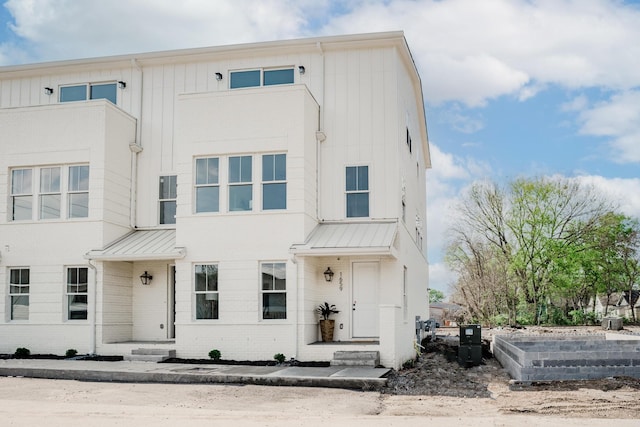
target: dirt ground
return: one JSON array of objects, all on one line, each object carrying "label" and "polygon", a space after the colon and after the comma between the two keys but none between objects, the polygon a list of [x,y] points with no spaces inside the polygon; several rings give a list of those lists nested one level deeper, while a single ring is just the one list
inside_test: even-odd
[{"label": "dirt ground", "polygon": [[[640,379],[626,378],[612,378],[594,381],[568,381],[519,385],[512,382],[496,360],[487,356],[481,366],[462,368],[453,360],[452,345],[456,340],[444,337],[429,345],[414,367],[391,374],[387,388],[381,391],[364,391],[316,388],[251,386],[99,383],[21,378],[0,378],[0,426],[66,426],[77,423],[93,426],[235,426],[387,426],[429,425],[434,426],[470,425],[483,427],[520,425],[535,426],[637,426],[640,418]],[[565,329],[562,333],[584,333],[583,329],[575,330]],[[544,329],[532,329],[526,333],[549,333]]]}]

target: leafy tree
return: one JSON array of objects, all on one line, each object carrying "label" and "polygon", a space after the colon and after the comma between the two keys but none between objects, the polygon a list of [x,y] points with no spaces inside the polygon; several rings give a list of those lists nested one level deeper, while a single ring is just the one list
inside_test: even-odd
[{"label": "leafy tree", "polygon": [[429,303],[438,303],[444,301],[445,296],[444,293],[436,289],[429,289]]}]

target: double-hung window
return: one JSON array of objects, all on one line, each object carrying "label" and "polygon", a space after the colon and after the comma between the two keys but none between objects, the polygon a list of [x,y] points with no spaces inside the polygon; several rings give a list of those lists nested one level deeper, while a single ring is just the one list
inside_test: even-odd
[{"label": "double-hung window", "polygon": [[60,218],[61,206],[61,194],[60,167],[40,168],[40,181],[39,204],[39,219],[56,219]]},{"label": "double-hung window", "polygon": [[68,195],[68,218],[84,218],[88,217],[89,193],[89,165],[81,165],[79,166],[69,166],[69,172]]},{"label": "double-hung window", "polygon": [[64,102],[83,101],[89,99],[106,99],[116,105],[116,101],[117,87],[115,81],[114,83],[92,84],[84,84],[60,87],[60,102]]},{"label": "double-hung window", "polygon": [[286,154],[270,154],[262,156],[262,189],[262,210],[286,209],[287,188],[286,179]]},{"label": "double-hung window", "polygon": [[67,302],[67,320],[86,320],[88,311],[88,269],[85,267],[71,267],[67,269],[67,284],[66,288]]},{"label": "double-hung window", "polygon": [[234,71],[230,73],[230,89],[265,86],[289,84],[294,83],[294,70],[291,66],[286,68],[246,70],[242,71]]},{"label": "double-hung window", "polygon": [[263,319],[286,319],[286,263],[261,263],[261,279],[262,307]]},{"label": "double-hung window", "polygon": [[369,217],[369,194],[368,171],[368,166],[348,166],[346,169],[346,217]]},{"label": "double-hung window", "polygon": [[229,158],[229,174],[228,178],[229,186],[229,211],[248,211],[253,209],[252,163],[252,156],[235,156]]},{"label": "double-hung window", "polygon": [[159,224],[175,224],[177,189],[177,177],[174,175],[169,175],[167,176],[161,176],[159,180]]},{"label": "double-hung window", "polygon": [[11,219],[15,221],[20,220],[28,220],[32,219],[32,169],[13,169],[11,176]]},{"label": "double-hung window", "polygon": [[195,199],[196,197],[196,213],[205,212],[219,212],[219,158],[198,158],[196,162]]},{"label": "double-hung window", "polygon": [[9,271],[10,286],[9,291],[11,306],[10,316],[11,320],[29,320],[29,294],[30,272],[29,268],[16,268]]},{"label": "double-hung window", "polygon": [[202,265],[195,265],[195,275],[194,280],[195,288],[195,305],[196,319],[219,319],[219,303],[218,280],[218,266],[215,264],[204,264]]}]

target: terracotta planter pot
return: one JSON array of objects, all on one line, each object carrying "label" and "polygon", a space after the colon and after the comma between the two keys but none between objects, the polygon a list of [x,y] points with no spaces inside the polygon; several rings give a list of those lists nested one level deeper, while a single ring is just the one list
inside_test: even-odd
[{"label": "terracotta planter pot", "polygon": [[320,324],[320,327],[322,339],[323,342],[329,342],[333,341],[334,330],[335,326],[335,320],[330,319],[326,320],[319,320]]}]

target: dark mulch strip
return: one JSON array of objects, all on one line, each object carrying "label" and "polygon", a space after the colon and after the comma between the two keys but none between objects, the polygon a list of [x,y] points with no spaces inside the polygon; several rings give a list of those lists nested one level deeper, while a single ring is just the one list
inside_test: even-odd
[{"label": "dark mulch strip", "polygon": [[[229,365],[267,366],[276,366],[279,364],[275,360],[271,361],[247,361],[229,360],[197,359],[170,358],[160,363],[198,364],[206,364]],[[285,362],[282,366],[314,367],[326,367],[330,366],[330,362],[306,362],[295,361],[291,362]]]},{"label": "dark mulch strip", "polygon": [[0,354],[0,359],[34,359],[61,360],[67,359],[72,360],[78,360],[101,361],[122,361],[124,357],[120,356],[112,356],[90,355],[80,355],[69,358],[65,356],[56,355],[52,354],[33,354],[26,357],[18,357],[13,354]]}]

